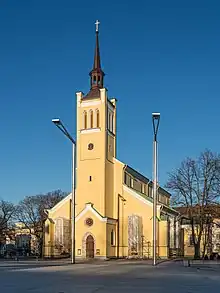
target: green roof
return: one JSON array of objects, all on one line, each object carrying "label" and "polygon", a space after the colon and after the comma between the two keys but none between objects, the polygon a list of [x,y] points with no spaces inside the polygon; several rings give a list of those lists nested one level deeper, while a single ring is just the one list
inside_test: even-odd
[{"label": "green roof", "polygon": [[[149,179],[134,169],[127,165],[126,166],[124,170],[126,172],[133,176],[133,177],[146,184],[149,184],[150,188],[151,187],[153,186],[153,182]],[[172,196],[171,195],[170,193],[161,187],[160,186],[158,192],[168,197]]]}]

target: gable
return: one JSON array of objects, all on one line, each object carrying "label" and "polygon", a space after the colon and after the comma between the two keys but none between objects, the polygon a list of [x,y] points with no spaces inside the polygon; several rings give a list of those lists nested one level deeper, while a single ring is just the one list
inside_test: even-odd
[{"label": "gable", "polygon": [[138,200],[143,202],[145,204],[151,207],[153,206],[153,200],[150,198],[145,199],[147,198],[143,197],[142,193],[141,195],[135,190],[130,188],[126,185],[123,185],[123,190],[127,192]]},{"label": "gable", "polygon": [[94,208],[92,203],[87,203],[84,209],[77,215],[75,220],[76,222],[80,220],[86,213],[90,211],[96,218],[102,222],[111,223],[111,224],[115,224],[117,221],[116,219],[112,219],[110,218],[104,217],[95,209]]},{"label": "gable", "polygon": [[45,210],[49,213],[52,213],[58,210],[63,206],[69,201],[70,201],[72,197],[72,193],[71,193],[68,195],[55,205],[53,208]]}]

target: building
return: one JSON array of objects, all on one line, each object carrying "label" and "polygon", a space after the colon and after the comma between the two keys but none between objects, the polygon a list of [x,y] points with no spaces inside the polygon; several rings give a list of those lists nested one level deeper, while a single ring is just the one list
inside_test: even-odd
[{"label": "building", "polygon": [[0,242],[0,255],[5,255],[9,254],[14,255],[17,253],[20,255],[27,256],[36,254],[37,250],[37,241],[36,236],[33,235],[33,231],[31,228],[31,231],[25,227],[25,225],[21,223],[18,222],[14,223],[13,228],[7,230],[5,233],[3,241]]},{"label": "building", "polygon": [[[139,257],[152,257],[152,213],[153,209],[152,192],[152,181],[124,163],[117,159],[116,153],[117,131],[117,99],[108,97],[108,92],[104,85],[104,73],[101,67],[99,44],[99,33],[97,27],[93,70],[90,73],[90,91],[85,95],[81,92],[76,93],[77,113],[77,146],[76,201],[76,256],[80,258],[92,258]],[[48,218],[45,224],[45,256],[56,256],[60,254],[68,254],[70,249],[71,194],[47,212]],[[178,236],[179,228],[177,219],[178,213],[170,207],[170,194],[159,186],[158,191],[157,220],[158,231],[157,240],[157,249],[158,257],[165,258],[169,257],[171,250],[177,250],[179,241]]]},{"label": "building", "polygon": [[[213,254],[220,254],[220,210],[218,206],[209,205],[204,207],[202,213],[207,217],[203,220],[204,224],[201,235],[200,250],[200,257],[205,257],[203,256],[208,255],[208,257]],[[199,232],[201,228],[200,227],[200,218],[198,210],[199,207],[195,206],[190,208],[182,207],[174,208],[179,212],[180,216],[179,220],[181,228],[180,237],[180,249],[185,257],[194,257],[194,252],[195,252],[192,233],[191,218],[188,214],[192,213],[194,221],[196,242],[197,241]]]}]

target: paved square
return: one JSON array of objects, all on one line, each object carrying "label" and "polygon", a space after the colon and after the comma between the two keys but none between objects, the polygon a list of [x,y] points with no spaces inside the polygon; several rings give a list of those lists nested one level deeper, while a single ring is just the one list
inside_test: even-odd
[{"label": "paved square", "polygon": [[102,293],[125,293],[133,292],[138,293],[142,292],[157,293],[177,293],[204,293],[206,292],[219,293],[220,287],[220,268],[201,268],[199,271],[196,267],[192,268],[186,268],[177,262],[165,262],[154,268],[149,264],[143,261],[114,261],[71,265],[60,262],[18,262],[10,261],[8,262],[0,261],[0,284],[1,292],[8,293],[23,293],[27,292],[36,293],[91,293],[95,292]]}]

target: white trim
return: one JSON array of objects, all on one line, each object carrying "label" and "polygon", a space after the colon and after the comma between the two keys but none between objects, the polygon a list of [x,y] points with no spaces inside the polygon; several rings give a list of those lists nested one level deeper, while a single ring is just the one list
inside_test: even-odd
[{"label": "white trim", "polygon": [[118,159],[114,157],[113,159],[115,159],[113,160],[123,165],[124,166],[125,166],[127,165]]},{"label": "white trim", "polygon": [[88,107],[101,104],[101,100],[95,100],[93,101],[82,101],[81,103],[81,107]]},{"label": "white trim", "polygon": [[118,221],[114,219],[110,219],[107,217],[103,217],[93,208],[93,204],[91,203],[87,203],[85,208],[76,216],[75,220],[76,222],[89,211],[91,211],[100,221],[105,222],[110,224],[114,224]]},{"label": "white trim", "polygon": [[110,224],[116,224],[118,222],[116,221],[118,220],[114,219],[107,218],[107,223]]},{"label": "white trim", "polygon": [[76,92],[77,101],[78,105],[81,101],[83,97],[83,92],[79,91],[81,92]]},{"label": "white trim", "polygon": [[115,138],[114,134],[112,133],[108,130],[108,135],[112,137],[113,138]]},{"label": "white trim", "polygon": [[114,108],[110,102],[109,101],[108,99],[108,109],[111,110],[112,113],[114,113]]},{"label": "white trim", "polygon": [[[149,201],[143,197],[133,190],[127,186],[125,185],[123,185],[123,190],[127,192],[131,195],[135,197],[135,198],[152,207],[153,205],[154,204],[150,201]],[[157,205],[157,209],[159,210],[161,205]]]},{"label": "white trim", "polygon": [[96,132],[100,132],[102,130],[99,128],[88,128],[90,129],[85,129],[79,130],[81,131],[79,132],[84,134],[85,132],[85,134],[88,133]]},{"label": "white trim", "polygon": [[46,211],[50,213],[53,212],[58,209],[62,206],[69,200],[72,198],[72,193],[71,193],[68,195],[54,206],[52,209],[47,209]]}]

